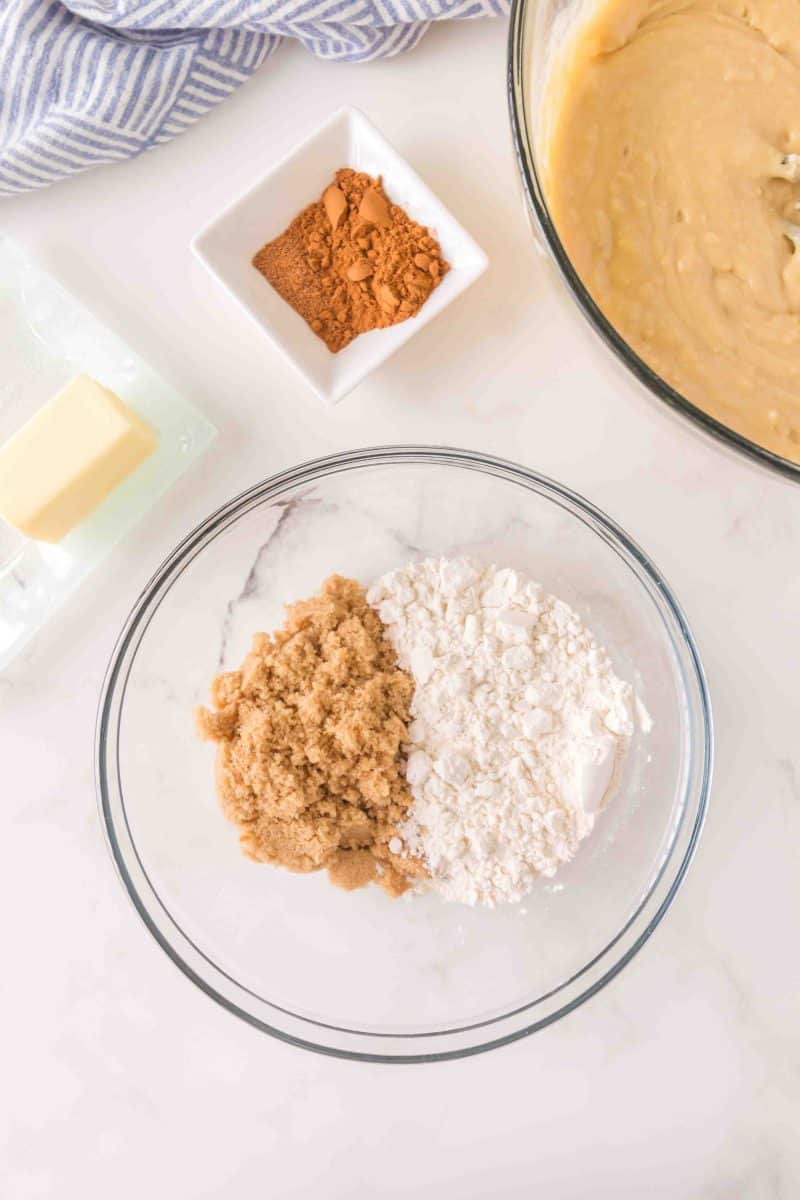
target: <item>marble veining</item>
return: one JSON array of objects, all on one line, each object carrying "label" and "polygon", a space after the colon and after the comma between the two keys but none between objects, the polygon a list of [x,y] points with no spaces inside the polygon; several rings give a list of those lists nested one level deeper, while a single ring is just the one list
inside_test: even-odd
[{"label": "marble veining", "polygon": [[259,595],[259,574],[264,557],[273,549],[280,536],[284,525],[291,520],[293,513],[307,502],[303,497],[299,496],[286,501],[276,501],[274,505],[277,515],[275,524],[265,541],[261,543],[249,568],[238,594],[228,602],[222,624],[217,665],[219,670],[223,669],[226,659],[226,652],[231,625],[234,619],[237,605],[243,601]]}]

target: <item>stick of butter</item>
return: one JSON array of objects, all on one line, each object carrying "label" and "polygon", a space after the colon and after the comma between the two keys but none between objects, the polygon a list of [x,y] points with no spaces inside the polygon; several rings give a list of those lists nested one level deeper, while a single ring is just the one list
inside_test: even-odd
[{"label": "stick of butter", "polygon": [[113,393],[88,376],[79,375],[45,405],[0,449],[0,516],[30,538],[51,543],[58,542],[88,515],[155,450],[158,440],[155,431]]}]

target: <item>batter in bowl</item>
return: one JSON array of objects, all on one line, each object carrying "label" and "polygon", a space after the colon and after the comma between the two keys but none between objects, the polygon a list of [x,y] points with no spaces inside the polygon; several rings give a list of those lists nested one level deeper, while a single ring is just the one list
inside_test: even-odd
[{"label": "batter in bowl", "polygon": [[687,399],[748,438],[786,458],[800,462],[800,159],[800,18],[798,0],[659,0],[655,3],[610,0],[575,34],[552,78],[550,135],[546,155],[546,192],[558,232],[575,267],[601,310],[642,359]]}]

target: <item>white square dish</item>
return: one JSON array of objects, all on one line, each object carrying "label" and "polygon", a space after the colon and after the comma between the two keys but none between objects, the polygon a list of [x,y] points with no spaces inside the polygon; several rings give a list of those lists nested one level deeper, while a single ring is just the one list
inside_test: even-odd
[{"label": "white square dish", "polygon": [[[335,404],[439,313],[483,273],[488,265],[487,256],[405,161],[359,110],[345,107],[201,231],[192,242],[192,251],[264,332],[322,400]],[[262,245],[280,235],[302,209],[319,197],[337,170],[344,165],[382,178],[388,196],[414,220],[432,229],[451,268],[416,316],[390,328],[363,333],[337,354],[333,354],[301,318],[252,265],[252,258]]]}]

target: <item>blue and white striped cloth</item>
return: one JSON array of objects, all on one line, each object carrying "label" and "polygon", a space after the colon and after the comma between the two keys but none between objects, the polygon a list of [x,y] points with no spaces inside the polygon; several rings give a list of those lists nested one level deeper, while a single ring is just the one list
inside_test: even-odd
[{"label": "blue and white striped cloth", "polygon": [[392,55],[414,47],[434,20],[499,15],[508,11],[508,0],[0,0],[0,197],[45,186],[91,166],[128,158],[172,139],[233,91],[275,51],[283,37],[295,37],[319,57],[356,61]]}]

